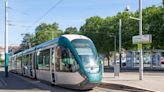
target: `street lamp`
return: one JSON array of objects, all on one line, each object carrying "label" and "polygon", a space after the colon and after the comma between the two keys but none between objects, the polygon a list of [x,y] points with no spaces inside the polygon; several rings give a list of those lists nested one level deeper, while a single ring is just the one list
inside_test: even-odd
[{"label": "street lamp", "polygon": [[[139,18],[131,17],[130,15],[130,19],[138,20],[139,22],[139,35],[142,36],[142,0],[139,0]],[[138,45],[138,49],[140,52],[140,66],[139,73],[140,71],[139,78],[141,80],[143,80],[143,57],[142,53],[143,55],[142,51],[143,53],[142,48],[142,43],[141,43],[139,44]],[[130,7],[126,7],[125,11],[126,9],[126,11],[130,11]]]},{"label": "street lamp", "polygon": [[[120,70],[122,66],[122,19],[120,17],[119,22],[119,54],[120,66]],[[126,5],[126,7],[124,11],[125,11],[125,12],[130,10],[130,6],[128,5]]]},{"label": "street lamp", "polygon": [[114,38],[114,76],[119,76],[119,72],[120,72],[119,66],[116,61],[116,35],[112,34],[109,34],[111,35],[109,36]]},{"label": "street lamp", "polygon": [[[119,22],[119,55],[120,65],[120,69],[121,71],[122,63],[122,19],[120,17]],[[130,10],[130,6],[128,5],[126,5],[126,7],[124,11],[127,12]]]},{"label": "street lamp", "polygon": [[121,43],[121,39],[122,27],[122,19],[119,19],[119,53],[120,65],[120,70],[122,66],[122,54],[121,56],[122,52],[122,50],[121,47],[122,49]]}]

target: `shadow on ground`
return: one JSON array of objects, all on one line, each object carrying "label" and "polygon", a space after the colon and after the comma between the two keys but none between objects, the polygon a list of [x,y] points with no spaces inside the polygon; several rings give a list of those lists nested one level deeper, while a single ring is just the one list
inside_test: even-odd
[{"label": "shadow on ground", "polygon": [[118,84],[106,83],[101,83],[98,87],[109,89],[115,90],[119,90],[129,92],[154,92],[152,91],[146,90],[133,87],[122,85]]},{"label": "shadow on ground", "polygon": [[7,92],[13,90],[15,92],[20,91],[25,92],[29,92],[27,91],[32,92],[32,91],[36,92],[34,91],[41,92],[77,92],[79,91],[63,88],[58,86],[52,85],[49,83],[50,84],[39,83],[41,82],[37,80],[33,80],[28,78],[23,77],[20,75],[16,75],[12,73],[9,73],[8,79],[7,77],[6,79],[5,75],[4,71],[0,71],[0,91],[5,91]]}]

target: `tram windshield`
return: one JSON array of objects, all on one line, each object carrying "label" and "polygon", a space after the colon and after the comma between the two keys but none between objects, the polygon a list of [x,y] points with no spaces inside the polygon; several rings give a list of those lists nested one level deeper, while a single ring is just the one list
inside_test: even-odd
[{"label": "tram windshield", "polygon": [[[82,62],[82,63],[86,69],[99,68],[98,60],[98,56],[94,45],[93,44],[90,40],[82,39],[75,39],[77,40],[73,40],[72,43],[75,48],[76,49],[79,56]],[[90,71],[89,69],[88,71]],[[97,72],[96,70],[95,72]]]}]

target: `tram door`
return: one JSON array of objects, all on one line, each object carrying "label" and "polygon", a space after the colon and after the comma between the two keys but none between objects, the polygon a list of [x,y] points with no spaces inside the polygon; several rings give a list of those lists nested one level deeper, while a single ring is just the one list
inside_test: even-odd
[{"label": "tram door", "polygon": [[33,52],[32,55],[31,65],[31,69],[30,73],[32,78],[33,78],[37,77],[35,75],[35,52]]},{"label": "tram door", "polygon": [[51,50],[50,48],[50,53],[51,57],[50,55],[50,60],[51,64],[50,62],[50,68],[51,78],[51,82],[54,83],[55,83],[55,78],[56,80],[55,75],[55,63],[54,65],[55,61],[55,49],[53,47]]},{"label": "tram door", "polygon": [[29,56],[28,68],[29,72],[29,77],[33,77],[33,54],[32,52]]},{"label": "tram door", "polygon": [[37,57],[36,59],[37,55],[35,51],[33,54],[33,66],[34,78],[36,79],[37,78],[36,75],[36,70],[37,62],[36,64],[37,60]]}]

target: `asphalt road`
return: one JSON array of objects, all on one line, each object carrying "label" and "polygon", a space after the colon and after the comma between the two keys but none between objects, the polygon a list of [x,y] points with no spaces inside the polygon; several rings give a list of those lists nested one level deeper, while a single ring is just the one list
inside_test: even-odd
[{"label": "asphalt road", "polygon": [[129,92],[133,91],[137,92],[141,92],[143,90],[134,89],[136,88],[125,87],[118,85],[104,84],[102,83],[99,87],[95,87],[94,89],[86,91],[80,91],[68,89],[57,86],[51,85],[50,83],[40,82],[39,80],[35,80],[28,78],[18,75],[17,74],[9,73],[9,77],[7,78],[4,77],[4,72],[2,71],[0,71],[0,92]]},{"label": "asphalt road", "polygon": [[53,85],[49,84],[50,83],[41,82],[38,80],[34,80],[29,78],[23,77],[23,76],[11,73],[9,73],[9,77],[7,78],[4,77],[4,71],[0,71],[0,92],[113,92],[115,91],[110,91],[110,89],[103,88],[99,88],[97,87],[92,90],[84,91],[80,91],[68,89]]}]

